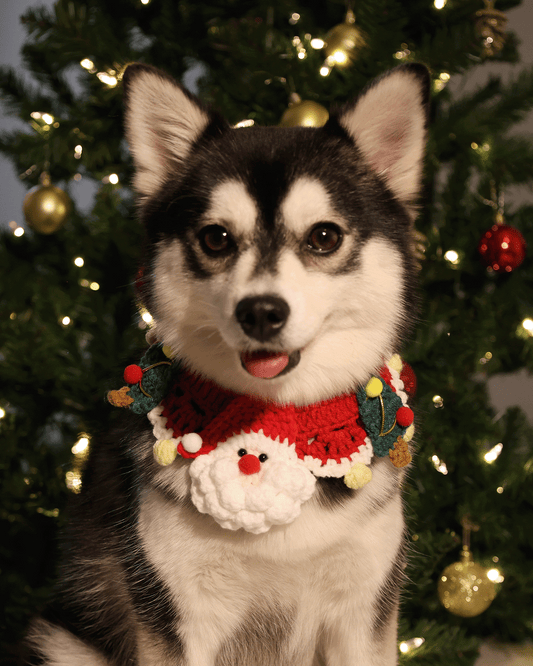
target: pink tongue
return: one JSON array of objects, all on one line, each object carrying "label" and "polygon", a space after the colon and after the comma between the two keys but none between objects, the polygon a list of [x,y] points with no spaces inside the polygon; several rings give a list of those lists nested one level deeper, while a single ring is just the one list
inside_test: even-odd
[{"label": "pink tongue", "polygon": [[242,353],[241,357],[242,361],[246,369],[252,376],[266,379],[275,377],[281,373],[287,366],[289,362],[289,355],[285,352],[261,352]]}]

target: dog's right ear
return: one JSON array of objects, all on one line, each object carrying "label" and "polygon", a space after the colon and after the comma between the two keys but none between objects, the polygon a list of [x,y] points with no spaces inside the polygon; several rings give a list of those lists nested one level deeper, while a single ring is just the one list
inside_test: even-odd
[{"label": "dog's right ear", "polygon": [[123,78],[125,101],[125,118],[126,134],[133,157],[136,171],[134,179],[134,187],[141,196],[146,197],[155,194],[172,171],[178,169],[186,158],[192,146],[211,122],[212,116],[196,97],[190,93],[169,76],[156,68],[141,64],[132,64],[126,68]]}]

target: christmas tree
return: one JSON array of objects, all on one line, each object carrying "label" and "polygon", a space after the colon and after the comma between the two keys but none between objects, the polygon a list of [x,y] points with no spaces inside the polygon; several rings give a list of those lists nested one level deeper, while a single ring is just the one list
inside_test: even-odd
[{"label": "christmas tree", "polygon": [[[135,306],[135,283],[142,237],[130,194],[131,162],[123,139],[121,78],[127,63],[138,61],[158,66],[190,86],[231,121],[267,125],[323,124],[328,108],[354,97],[370,79],[401,62],[422,62],[432,74],[432,118],[416,238],[423,300],[420,324],[404,356],[415,372],[408,384],[417,393],[418,453],[405,490],[412,548],[402,608],[400,661],[420,665],[473,664],[484,637],[517,642],[533,636],[532,509],[533,430],[517,407],[496,415],[488,400],[487,381],[493,374],[533,368],[533,265],[525,256],[525,243],[533,244],[533,205],[511,207],[504,194],[512,184],[533,182],[533,143],[509,132],[533,105],[533,71],[525,71],[505,86],[499,78],[456,99],[448,84],[486,61],[517,62],[517,39],[505,30],[505,11],[518,5],[517,0],[501,0],[497,7],[479,0],[360,0],[348,9],[343,1],[319,3],[279,0],[193,2],[168,0],[58,0],[53,10],[31,9],[21,18],[29,34],[23,49],[24,66],[41,85],[31,85],[19,71],[0,69],[0,89],[5,108],[27,124],[27,130],[2,134],[0,148],[33,191],[24,199],[28,228],[5,230],[1,236],[0,399],[1,589],[4,611],[1,654],[15,664],[17,644],[31,615],[43,605],[53,580],[58,536],[68,495],[79,491],[83,464],[92,433],[109,426],[115,415],[102,396],[120,381],[120,369],[138,357],[151,316]],[[85,213],[65,195],[80,178],[98,184],[93,208]],[[470,566],[443,576],[444,568],[460,560],[462,541],[469,543],[481,594],[465,585]]]}]

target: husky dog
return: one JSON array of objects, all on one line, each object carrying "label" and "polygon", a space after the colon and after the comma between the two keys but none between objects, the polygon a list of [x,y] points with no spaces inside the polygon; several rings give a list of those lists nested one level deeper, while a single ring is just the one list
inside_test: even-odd
[{"label": "husky dog", "polygon": [[[428,70],[417,64],[400,66],[375,81],[353,102],[333,113],[323,128],[232,127],[162,71],[138,64],[128,67],[124,77],[127,134],[136,169],[134,184],[148,239],[142,297],[154,320],[156,339],[170,348],[186,370],[231,394],[299,410],[359,390],[399,348],[416,315],[415,265],[411,236],[421,178],[429,95]],[[148,417],[127,413],[120,428],[94,443],[65,538],[65,555],[56,599],[31,630],[32,657],[27,663],[64,666],[389,666],[397,663],[397,617],[404,558],[404,524],[401,496],[402,470],[376,455],[367,463],[373,480],[357,490],[336,477],[313,477],[313,487],[290,522],[275,524],[261,533],[222,526],[192,498],[190,468],[199,461],[180,456],[164,468],[153,459],[154,435]]]}]

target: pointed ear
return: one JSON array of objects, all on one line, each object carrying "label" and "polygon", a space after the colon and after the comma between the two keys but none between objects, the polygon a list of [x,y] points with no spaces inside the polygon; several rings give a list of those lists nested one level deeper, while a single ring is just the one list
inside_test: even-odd
[{"label": "pointed ear", "polygon": [[193,144],[201,135],[211,121],[211,115],[200,101],[164,72],[150,66],[139,64],[134,64],[127,67],[123,77],[126,134],[133,157],[135,168],[134,186],[140,195],[147,196],[154,194],[164,182],[170,171],[184,162]]},{"label": "pointed ear", "polygon": [[393,193],[403,202],[407,204],[412,203],[418,193],[420,185],[425,144],[429,101],[429,71],[421,64],[406,64],[392,70],[372,83],[361,94],[353,104],[341,109],[337,117],[339,123],[353,139],[367,162],[377,174],[383,178]]}]

